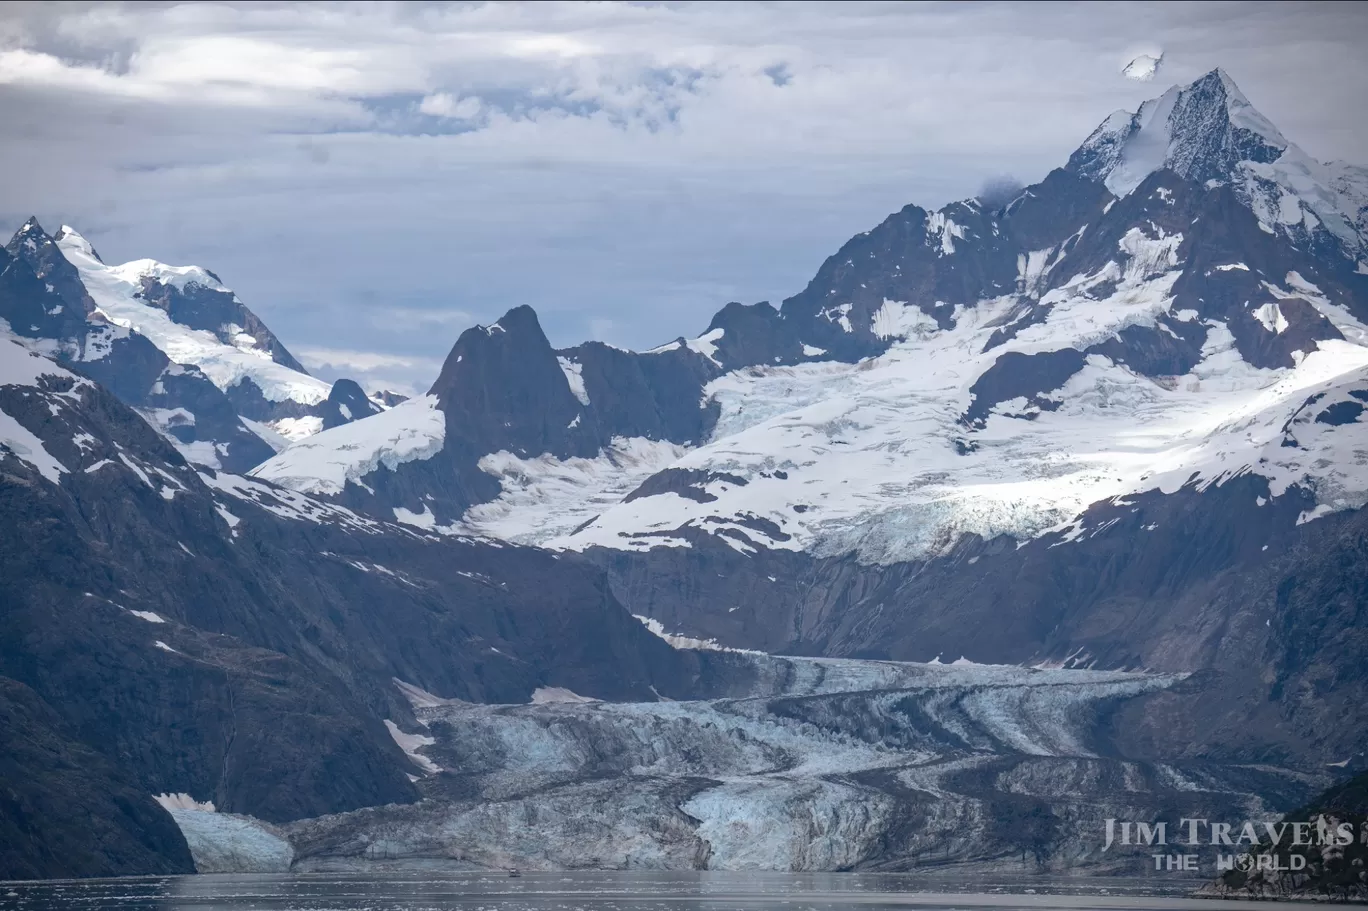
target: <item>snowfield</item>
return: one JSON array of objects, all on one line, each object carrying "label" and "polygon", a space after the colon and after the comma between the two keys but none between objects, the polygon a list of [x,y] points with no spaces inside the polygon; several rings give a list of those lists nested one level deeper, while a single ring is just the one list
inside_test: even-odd
[{"label": "snowfield", "polygon": [[[539,544],[570,533],[585,522],[618,503],[652,474],[675,463],[688,449],[670,442],[618,437],[595,459],[576,458],[561,460],[548,454],[526,460],[504,450],[481,458],[479,468],[500,480],[502,491],[496,500],[470,508],[463,517],[463,530],[525,544]],[[539,516],[535,527],[529,527],[529,517]]]},{"label": "snowfield", "polygon": [[[973,383],[1005,352],[1035,353],[1086,347],[1128,326],[1153,326],[1160,315],[1188,316],[1172,310],[1170,289],[1178,271],[1172,239],[1127,236],[1106,278],[1121,277],[1112,294],[1099,302],[1082,293],[1101,279],[1085,275],[1041,299],[1052,307],[1046,319],[985,353],[987,341],[1016,301],[1008,296],[959,311],[950,330],[929,329],[923,321],[884,355],[855,364],[822,363],[744,369],[715,380],[706,391],[722,405],[713,439],[667,466],[730,476],[705,484],[708,503],[669,493],[612,504],[579,532],[539,538],[552,547],[638,549],[686,544],[677,531],[686,526],[715,533],[735,548],[801,549],[828,556],[855,552],[864,563],[892,563],[930,555],[966,534],[1028,538],[1068,526],[1091,504],[1158,488],[1170,494],[1186,484],[1210,485],[1249,471],[1267,477],[1274,497],[1296,484],[1311,488],[1327,511],[1358,507],[1368,500],[1368,460],[1336,455],[1368,451],[1368,429],[1356,422],[1332,427],[1305,416],[1300,448],[1283,446],[1283,427],[1311,396],[1338,395],[1368,379],[1367,329],[1294,272],[1269,285],[1272,294],[1311,301],[1349,340],[1322,341],[1292,369],[1253,368],[1241,358],[1225,325],[1212,321],[1202,361],[1186,376],[1151,379],[1096,354],[1060,390],[1047,394],[1059,407],[1049,412],[1021,398],[996,404],[982,429],[969,434],[963,422]],[[496,532],[536,541],[541,530],[569,525],[584,514],[584,501],[600,502],[614,493],[603,486],[555,500],[533,465],[522,465],[523,485],[544,491],[536,510],[505,515]],[[546,474],[569,470],[553,460],[543,460]],[[576,476],[590,483],[600,472],[579,468]]]},{"label": "snowfield", "polygon": [[340,493],[348,482],[360,483],[362,478],[382,465],[391,469],[404,462],[429,458],[441,451],[445,438],[445,419],[435,396],[428,395],[405,401],[386,411],[333,429],[321,443],[309,437],[298,440],[255,470],[252,475],[305,493],[326,495]]}]

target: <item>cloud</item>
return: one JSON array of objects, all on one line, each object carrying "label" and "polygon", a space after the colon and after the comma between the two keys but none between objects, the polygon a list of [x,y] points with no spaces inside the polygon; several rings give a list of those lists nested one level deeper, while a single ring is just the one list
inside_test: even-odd
[{"label": "cloud", "polygon": [[995,209],[1005,206],[1019,195],[1023,188],[1022,182],[1009,175],[1002,175],[989,178],[983,182],[976,196],[987,209]]},{"label": "cloud", "polygon": [[1122,75],[1128,79],[1141,82],[1149,82],[1153,81],[1160,68],[1163,58],[1163,54],[1161,50],[1156,54],[1141,54],[1130,60],[1122,70]]},{"label": "cloud", "polygon": [[1316,157],[1356,159],[1368,145],[1368,120],[1359,116],[1368,81],[1361,59],[1368,13],[1361,5],[1257,4],[1241,12],[1226,4],[856,4],[17,4],[0,14],[0,218],[15,227],[29,214],[78,226],[111,261],[147,257],[211,267],[294,349],[383,350],[438,362],[467,322],[492,322],[513,305],[533,304],[555,344],[568,345],[604,331],[618,344],[642,347],[701,330],[726,300],[779,300],[800,290],[828,254],[905,203],[936,205],[975,194],[989,175],[1011,173],[1031,183],[1059,164],[1105,115],[1157,94],[1161,86],[1116,78],[1121,62],[1164,48],[1164,82],[1186,81],[1220,64],[1282,131]]},{"label": "cloud", "polygon": [[435,379],[441,367],[441,360],[360,350],[302,347],[293,352],[310,373],[329,381],[345,378],[354,379],[369,391],[392,390],[408,396],[424,393]]},{"label": "cloud", "polygon": [[480,113],[482,106],[480,99],[473,96],[458,99],[450,93],[438,92],[424,97],[419,105],[419,112],[432,116],[468,120],[474,119]]}]

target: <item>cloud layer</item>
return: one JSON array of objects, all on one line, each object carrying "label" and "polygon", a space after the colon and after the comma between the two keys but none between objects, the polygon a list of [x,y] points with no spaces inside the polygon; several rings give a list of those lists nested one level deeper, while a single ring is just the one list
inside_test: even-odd
[{"label": "cloud layer", "polygon": [[[1361,63],[1368,13],[1362,5],[786,4],[196,4],[181,5],[7,5],[0,13],[0,216],[13,227],[29,214],[78,226],[110,261],[146,256],[212,268],[295,349],[312,351],[324,372],[351,369],[421,388],[463,326],[530,302],[558,345],[593,336],[634,348],[697,332],[726,300],[780,299],[797,291],[839,243],[910,201],[931,206],[971,194],[1002,173],[1032,182],[1054,166],[1105,116],[1220,64],[1288,137],[1320,158],[1368,159],[1368,68]],[[1120,76],[1127,61],[1163,49],[1161,79],[1147,86]]]}]

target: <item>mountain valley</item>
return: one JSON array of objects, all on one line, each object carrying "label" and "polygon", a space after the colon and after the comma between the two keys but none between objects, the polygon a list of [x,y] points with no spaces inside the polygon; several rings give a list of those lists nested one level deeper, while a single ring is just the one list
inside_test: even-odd
[{"label": "mountain valley", "polygon": [[461,333],[428,393],[410,398],[314,377],[212,271],[143,260],[110,267],[78,231],[26,222],[0,254],[0,734],[0,877],[355,869],[400,865],[539,869],[1020,870],[1136,872],[1149,856],[1101,852],[1103,819],[1278,818],[1368,765],[1368,421],[1368,169],[1309,159],[1218,70],[1103,122],[1062,166],[996,209],[972,198],[932,211],[909,205],[848,242],[782,305],[727,303],[701,334],[636,353],[594,341],[556,350],[530,306]]}]

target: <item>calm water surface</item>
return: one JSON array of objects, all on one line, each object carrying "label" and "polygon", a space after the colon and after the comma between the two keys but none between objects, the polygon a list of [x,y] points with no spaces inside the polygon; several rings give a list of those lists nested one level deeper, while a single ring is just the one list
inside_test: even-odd
[{"label": "calm water surface", "polygon": [[1250,910],[1250,903],[1188,899],[1184,896],[1199,883],[1157,877],[1141,879],[958,879],[941,876],[864,874],[591,873],[528,873],[515,879],[499,874],[349,874],[202,876],[0,884],[0,910],[29,911],[154,911],[223,909],[229,911],[478,911],[722,911],[726,909],[781,909],[824,911],[891,908],[1062,911],[1121,909],[1128,911],[1190,911]]}]

